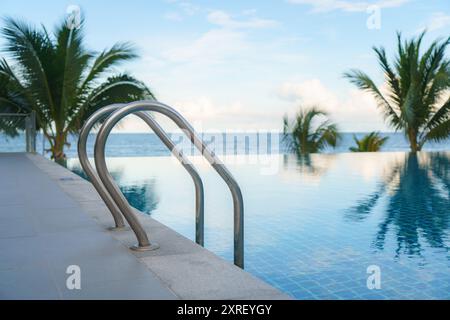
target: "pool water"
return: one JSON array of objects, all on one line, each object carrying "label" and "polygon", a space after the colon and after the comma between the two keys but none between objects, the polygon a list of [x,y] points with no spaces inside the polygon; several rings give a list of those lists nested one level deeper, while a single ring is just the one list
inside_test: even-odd
[{"label": "pool water", "polygon": [[[227,158],[225,162],[241,186],[245,203],[245,269],[283,291],[298,299],[450,299],[450,152],[412,154],[406,153],[368,153],[316,154],[306,158],[298,158],[292,155],[273,155],[262,160],[254,156],[236,156]],[[194,240],[194,186],[189,176],[175,160],[169,157],[137,157],[133,158],[108,158],[109,169],[132,205],[189,238]],[[194,156],[193,160],[204,180],[205,194],[205,247],[231,262],[233,257],[232,200],[226,185],[202,159]],[[81,173],[78,161],[73,159],[67,164],[73,171]]]}]

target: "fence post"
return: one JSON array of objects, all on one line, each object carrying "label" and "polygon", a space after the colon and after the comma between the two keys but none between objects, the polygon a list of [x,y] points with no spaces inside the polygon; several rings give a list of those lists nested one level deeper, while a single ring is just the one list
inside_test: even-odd
[{"label": "fence post", "polygon": [[31,152],[36,153],[36,113],[33,109],[30,114],[31,128],[31,145],[32,149]]},{"label": "fence post", "polygon": [[31,113],[25,118],[26,144],[26,152],[33,153],[37,152],[36,151],[36,115],[35,111],[31,111]]}]

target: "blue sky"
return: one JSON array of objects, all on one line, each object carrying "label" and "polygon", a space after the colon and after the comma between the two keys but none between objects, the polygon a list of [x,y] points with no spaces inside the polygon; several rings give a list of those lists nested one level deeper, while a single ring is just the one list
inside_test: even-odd
[{"label": "blue sky", "polygon": [[[137,0],[120,1],[0,0],[0,14],[23,18],[37,24],[42,23],[50,27],[63,18],[70,4],[80,6],[86,18],[86,39],[91,48],[100,50],[119,41],[133,41],[141,54],[141,59],[122,67],[148,84],[160,100],[176,107],[200,130],[210,131],[223,130],[239,131],[281,129],[283,113],[294,114],[300,105],[317,104],[327,110],[343,131],[387,130],[371,97],[357,90],[342,77],[342,73],[351,68],[359,68],[369,73],[378,84],[383,85],[383,78],[371,49],[373,45],[384,45],[392,56],[397,29],[408,37],[416,35],[425,27],[429,30],[425,44],[436,38],[450,35],[450,4],[448,0],[316,0],[229,1]],[[131,119],[121,130],[139,131],[144,127]],[[379,21],[374,13],[379,12]]]}]

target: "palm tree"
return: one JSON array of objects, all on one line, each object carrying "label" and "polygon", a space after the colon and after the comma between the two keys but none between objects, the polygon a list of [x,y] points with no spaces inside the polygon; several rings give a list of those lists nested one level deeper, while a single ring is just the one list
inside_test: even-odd
[{"label": "palm tree", "polygon": [[[53,34],[49,33],[45,27],[35,28],[22,21],[9,18],[4,18],[5,25],[0,31],[6,41],[4,50],[9,56],[10,65],[5,58],[0,58],[0,112],[28,113],[32,110],[36,111],[37,125],[49,143],[52,158],[59,162],[64,161],[65,157],[64,149],[67,144],[68,134],[77,134],[86,118],[98,109],[112,103],[129,102],[135,100],[153,98],[152,92],[142,83],[127,73],[118,74],[113,71],[121,63],[137,58],[137,54],[130,43],[118,43],[98,54],[88,50],[84,47],[83,20],[78,28],[72,28],[64,21],[57,26]],[[9,126],[9,134],[15,134]]]},{"label": "palm tree", "polygon": [[349,150],[353,152],[378,152],[388,139],[388,137],[381,137],[379,133],[380,132],[372,132],[359,139],[355,136],[357,135],[353,135],[353,138],[356,144],[356,147],[350,147]]},{"label": "palm tree", "polygon": [[[337,125],[326,119],[328,116],[327,112],[321,110],[316,107],[310,107],[312,108],[301,109],[298,113],[293,123],[290,122],[287,116],[284,117],[283,138],[287,143],[289,149],[296,152],[301,155],[319,152],[328,146],[336,147],[341,137],[338,131]],[[314,120],[321,117],[326,117],[323,121],[318,123]]]},{"label": "palm tree", "polygon": [[351,70],[343,75],[359,88],[373,94],[377,101],[378,106],[383,112],[390,126],[397,130],[403,130],[410,143],[410,147],[413,152],[420,151],[427,141],[443,141],[450,135],[450,97],[446,97],[450,84],[450,62],[446,57],[446,48],[450,43],[450,37],[442,41],[435,41],[422,53],[421,46],[425,32],[414,39],[403,41],[400,33],[397,34],[397,55],[392,66],[388,61],[384,47],[374,48],[379,63],[385,75],[388,93],[384,95],[367,74],[358,70]]}]

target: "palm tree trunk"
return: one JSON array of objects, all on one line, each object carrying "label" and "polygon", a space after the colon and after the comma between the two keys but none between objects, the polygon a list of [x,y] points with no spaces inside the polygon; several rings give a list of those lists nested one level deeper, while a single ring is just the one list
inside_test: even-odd
[{"label": "palm tree trunk", "polygon": [[410,143],[410,147],[412,152],[416,152],[420,151],[421,148],[417,141],[417,131],[413,129],[409,129],[408,132],[408,138]]},{"label": "palm tree trunk", "polygon": [[65,136],[66,136],[63,132],[59,132],[56,134],[54,147],[52,149],[52,156],[55,162],[61,165],[66,166],[66,156],[64,152],[64,148],[66,141]]}]

